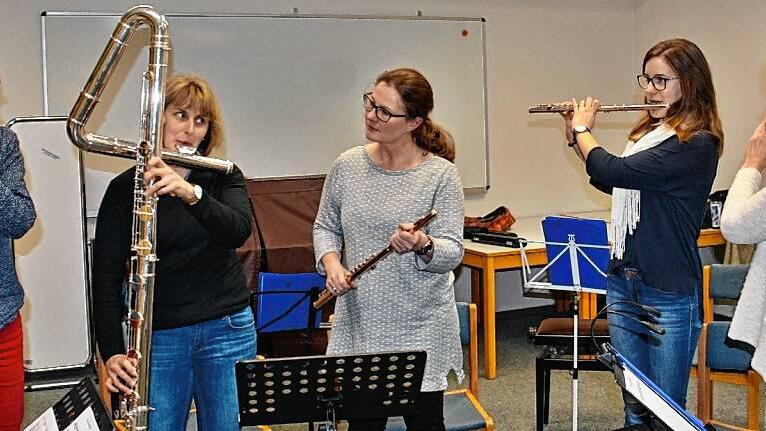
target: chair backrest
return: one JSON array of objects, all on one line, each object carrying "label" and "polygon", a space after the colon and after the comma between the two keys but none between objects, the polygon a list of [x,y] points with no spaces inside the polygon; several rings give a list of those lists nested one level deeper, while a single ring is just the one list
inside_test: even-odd
[{"label": "chair backrest", "polygon": [[705,266],[703,270],[703,312],[704,322],[708,323],[713,321],[713,310],[712,306],[716,299],[736,300],[739,298],[747,273],[749,269],[749,265],[729,265],[715,264]]},{"label": "chair backrest", "polygon": [[749,267],[747,264],[739,265],[726,265],[716,264],[711,266],[710,291],[709,295],[713,298],[722,298],[735,300],[739,298]]},{"label": "chair backrest", "polygon": [[465,345],[469,344],[471,335],[470,332],[470,310],[469,308],[470,304],[463,302],[456,302],[457,309],[460,326],[460,334],[461,344]]},{"label": "chair backrest", "polygon": [[703,320],[707,329],[703,332],[706,358],[705,365],[712,369],[745,372],[749,369],[752,354],[747,351],[734,346],[730,346],[727,342],[727,336],[729,329],[729,321],[714,321],[713,306],[716,299],[738,300],[750,265],[726,265],[716,264],[703,267]]},{"label": "chair backrest", "polygon": [[457,309],[460,326],[460,331],[461,345],[469,345],[469,390],[474,396],[478,396],[478,349],[477,326],[477,308],[475,303],[456,302]]}]

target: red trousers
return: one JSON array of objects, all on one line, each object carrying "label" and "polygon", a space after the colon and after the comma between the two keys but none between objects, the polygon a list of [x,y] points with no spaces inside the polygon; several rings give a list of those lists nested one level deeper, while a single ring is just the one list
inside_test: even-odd
[{"label": "red trousers", "polygon": [[0,431],[19,431],[22,423],[24,411],[24,380],[23,357],[23,341],[21,317],[17,316],[9,325],[0,330]]}]

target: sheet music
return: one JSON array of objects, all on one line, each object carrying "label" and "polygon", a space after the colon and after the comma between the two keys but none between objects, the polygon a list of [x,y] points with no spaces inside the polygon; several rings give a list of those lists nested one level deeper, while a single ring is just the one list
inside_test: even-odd
[{"label": "sheet music", "polygon": [[92,407],[87,407],[69,426],[64,429],[64,431],[99,431],[99,427],[94,414]]},{"label": "sheet music", "polygon": [[[70,425],[62,431],[99,431],[99,427],[92,408],[88,406]],[[61,431],[56,420],[53,407],[50,407],[33,422],[24,429],[24,431]]]},{"label": "sheet music", "polygon": [[53,407],[50,407],[41,415],[34,421],[25,428],[24,431],[60,431],[58,427],[53,409]]},{"label": "sheet music", "polygon": [[629,367],[624,367],[625,389],[659,418],[674,431],[699,431],[699,428],[690,423],[689,420],[676,410],[655,391],[640,379]]}]

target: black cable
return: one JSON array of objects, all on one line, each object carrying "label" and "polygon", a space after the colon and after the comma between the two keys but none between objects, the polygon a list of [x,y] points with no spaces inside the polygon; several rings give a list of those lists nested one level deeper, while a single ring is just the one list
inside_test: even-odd
[{"label": "black cable", "polygon": [[655,323],[642,320],[634,315],[628,314],[631,311],[627,310],[613,311],[609,310],[612,306],[622,304],[635,306],[648,313],[644,316],[651,318],[661,316],[661,312],[652,307],[634,302],[621,300],[610,303],[601,308],[594,317],[591,322],[590,329],[590,338],[597,350],[603,353],[607,353],[597,343],[594,331],[596,320],[602,315],[610,313],[619,315],[635,321],[641,324],[651,331],[661,335],[665,334],[665,331],[663,327]]},{"label": "black cable", "polygon": [[637,307],[641,308],[642,310],[646,312],[650,315],[656,317],[661,317],[662,312],[653,307],[635,302],[625,300],[615,301],[601,309],[603,310],[612,306],[612,305],[623,304],[631,305]]},{"label": "black cable", "polygon": [[613,314],[621,316],[634,321],[642,325],[652,332],[653,332],[659,335],[664,335],[666,331],[663,327],[655,323],[644,320],[642,320],[637,316],[626,313],[620,311],[610,310],[605,313],[609,314]]}]

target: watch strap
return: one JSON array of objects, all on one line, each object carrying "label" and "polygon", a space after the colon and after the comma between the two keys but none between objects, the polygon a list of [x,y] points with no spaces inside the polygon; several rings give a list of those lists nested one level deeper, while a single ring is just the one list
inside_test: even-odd
[{"label": "watch strap", "polygon": [[428,236],[428,240],[420,249],[414,250],[414,253],[418,255],[422,256],[430,254],[433,250],[434,247],[432,239]]}]

